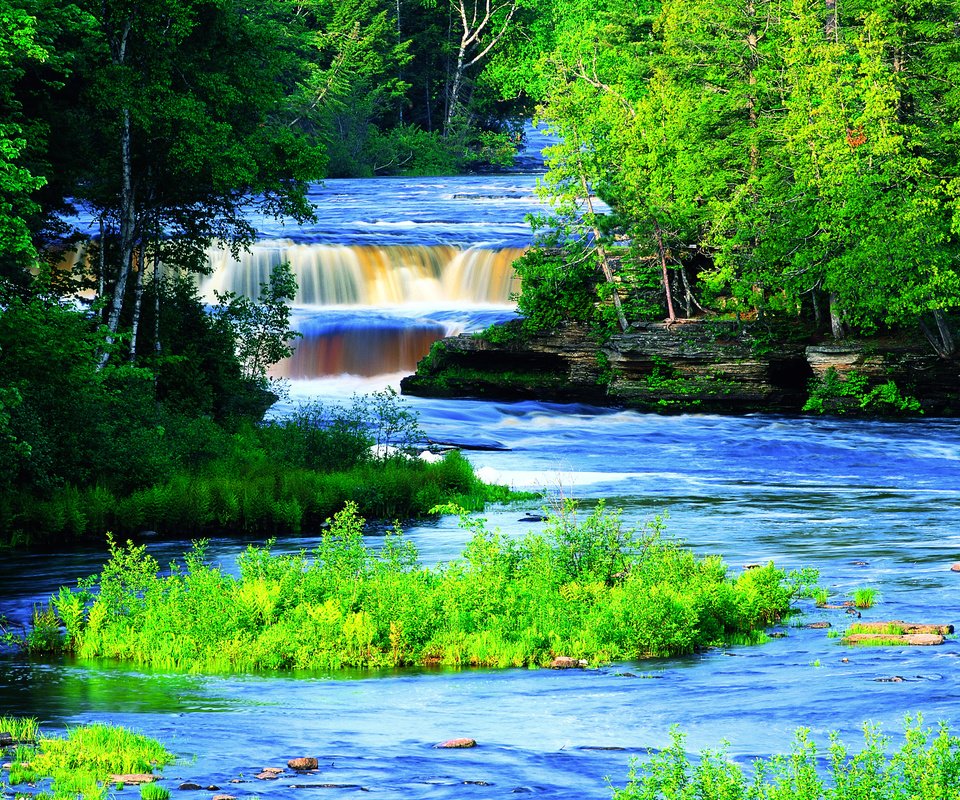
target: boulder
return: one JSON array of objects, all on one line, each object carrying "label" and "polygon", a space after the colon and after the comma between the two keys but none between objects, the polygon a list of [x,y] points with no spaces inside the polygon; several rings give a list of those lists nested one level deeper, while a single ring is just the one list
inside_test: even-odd
[{"label": "boulder", "polygon": [[587,666],[588,662],[582,659],[576,659],[566,656],[558,656],[551,661],[549,667],[552,669],[564,669],[583,668]]},{"label": "boulder", "polygon": [[306,771],[313,770],[318,768],[318,760],[313,757],[298,757],[289,760],[287,763],[289,768],[297,771]]},{"label": "boulder", "polygon": [[196,783],[192,782],[185,782],[180,784],[178,788],[180,790],[189,791],[193,791],[200,790],[204,787]]},{"label": "boulder", "polygon": [[435,748],[442,749],[459,749],[476,747],[477,743],[473,738],[457,738],[445,741],[434,745]]}]

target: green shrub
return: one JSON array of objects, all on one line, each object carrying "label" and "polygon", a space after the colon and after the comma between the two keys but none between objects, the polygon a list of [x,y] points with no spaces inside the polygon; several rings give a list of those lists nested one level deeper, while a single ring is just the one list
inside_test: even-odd
[{"label": "green shrub", "polygon": [[811,380],[808,399],[802,410],[820,414],[828,413],[843,414],[855,411],[884,416],[924,413],[917,398],[903,394],[895,382],[891,380],[871,387],[868,376],[853,369],[841,377],[835,368],[829,367],[822,378]]},{"label": "green shrub", "polygon": [[273,555],[270,544],[249,548],[240,556],[238,579],[206,563],[204,544],[198,543],[182,565],[164,576],[142,545],[110,543],[110,558],[99,577],[100,593],[93,597],[90,582],[53,597],[48,632],[62,619],[68,634],[53,640],[37,635],[51,649],[65,648],[86,657],[110,657],[167,667],[246,670],[428,664],[518,666],[543,664],[559,654],[598,662],[689,653],[709,645],[754,639],[757,631],[784,615],[801,584],[769,564],[731,578],[719,556],[698,559],[677,543],[664,539],[659,521],[640,529],[625,529],[619,515],[600,506],[586,515],[568,503],[549,519],[542,532],[513,539],[485,528],[481,520],[463,520],[473,531],[461,557],[429,570],[420,565],[415,546],[396,529],[387,535],[378,549],[366,547],[356,505],[350,502],[326,527],[317,548],[292,555]]},{"label": "green shrub", "polygon": [[890,741],[874,725],[864,725],[864,747],[852,755],[836,734],[830,736],[825,768],[821,768],[817,747],[803,728],[796,733],[792,753],[754,762],[753,778],[747,777],[739,766],[728,759],[725,749],[703,751],[694,764],[684,749],[684,736],[675,728],[671,733],[672,745],[653,756],[646,764],[632,763],[627,785],[613,791],[613,800],[677,800],[684,798],[703,800],[873,800],[877,798],[912,800],[947,800],[960,794],[960,738],[950,735],[947,725],[942,722],[936,732],[922,727],[922,716],[906,720],[904,744],[897,750],[889,752]]}]

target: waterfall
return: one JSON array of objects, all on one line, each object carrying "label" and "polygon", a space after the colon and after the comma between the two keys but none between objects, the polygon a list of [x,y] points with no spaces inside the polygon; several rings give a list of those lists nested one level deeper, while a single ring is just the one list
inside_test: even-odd
[{"label": "waterfall", "polygon": [[299,306],[401,306],[407,304],[507,304],[519,285],[511,264],[524,251],[519,248],[493,249],[474,247],[464,249],[445,245],[346,246],[296,243],[289,240],[265,240],[257,243],[237,261],[226,249],[211,247],[207,253],[213,273],[201,281],[200,290],[206,300],[214,302],[214,291],[228,291],[256,298],[261,284],[267,281],[273,266],[288,261],[298,281],[299,291],[295,304]]}]

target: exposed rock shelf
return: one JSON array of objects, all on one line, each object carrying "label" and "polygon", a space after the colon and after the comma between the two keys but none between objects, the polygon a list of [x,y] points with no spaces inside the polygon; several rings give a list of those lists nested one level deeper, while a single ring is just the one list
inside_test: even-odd
[{"label": "exposed rock shelf", "polygon": [[[502,400],[530,399],[631,407],[649,411],[735,413],[766,412],[798,413],[807,399],[811,382],[833,370],[842,378],[856,372],[865,377],[871,387],[893,380],[902,391],[918,398],[925,414],[952,416],[960,412],[960,369],[957,362],[940,359],[921,339],[892,338],[821,343],[797,327],[770,330],[759,325],[720,321],[685,321],[681,323],[641,323],[601,344],[582,327],[570,325],[552,333],[496,337],[510,341],[496,343],[485,337],[464,334],[438,341],[413,375],[402,380],[402,393],[430,397],[472,397]],[[854,398],[836,398],[828,411],[858,411]]]}]

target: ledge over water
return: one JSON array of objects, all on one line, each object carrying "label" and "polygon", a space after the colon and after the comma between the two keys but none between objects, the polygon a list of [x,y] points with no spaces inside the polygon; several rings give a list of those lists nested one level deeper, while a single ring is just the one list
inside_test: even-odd
[{"label": "ledge over water", "polygon": [[500,328],[503,335],[461,335],[437,341],[413,374],[400,383],[403,394],[432,397],[579,402],[660,412],[755,413],[801,413],[813,385],[824,381],[825,376],[859,377],[866,389],[857,396],[826,396],[822,410],[828,413],[874,414],[885,409],[860,406],[866,390],[893,381],[903,394],[916,398],[924,415],[956,416],[960,411],[960,364],[939,358],[921,337],[893,337],[870,339],[820,340],[799,326],[773,328],[757,323],[708,320],[674,322],[650,322],[633,325],[630,331],[600,342],[584,328],[572,324],[550,333],[522,334],[516,321]]}]

